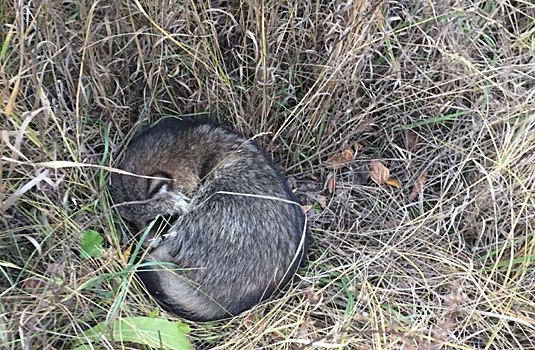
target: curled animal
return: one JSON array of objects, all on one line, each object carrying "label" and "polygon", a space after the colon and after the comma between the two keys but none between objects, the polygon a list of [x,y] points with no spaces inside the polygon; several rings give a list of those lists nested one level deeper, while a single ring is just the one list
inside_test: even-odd
[{"label": "curled animal", "polygon": [[191,320],[206,321],[226,318],[245,311],[279,291],[294,275],[299,266],[304,263],[311,238],[306,226],[305,215],[285,179],[255,142],[213,122],[203,120],[169,118],[142,132],[130,142],[118,167],[123,172],[113,172],[111,176],[110,191],[120,216],[141,231],[161,217],[168,223],[163,234],[152,233],[144,245],[147,249],[143,265],[137,272],[150,294],[167,310]]}]

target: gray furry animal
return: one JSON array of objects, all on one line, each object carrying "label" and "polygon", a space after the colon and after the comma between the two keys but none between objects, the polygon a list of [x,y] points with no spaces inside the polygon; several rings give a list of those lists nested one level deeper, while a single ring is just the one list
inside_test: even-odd
[{"label": "gray furry animal", "polygon": [[243,137],[224,127],[206,120],[168,118],[136,136],[130,143],[118,168],[140,176],[127,175],[115,172],[111,175],[110,192],[120,214],[125,220],[134,224],[138,230],[143,230],[160,215],[171,221],[167,231],[149,248],[143,266],[137,272],[147,289],[166,310],[192,320],[203,321],[222,319],[241,313],[277,292],[292,278],[300,264],[304,264],[311,238],[306,226],[305,215],[284,178],[254,141]]}]

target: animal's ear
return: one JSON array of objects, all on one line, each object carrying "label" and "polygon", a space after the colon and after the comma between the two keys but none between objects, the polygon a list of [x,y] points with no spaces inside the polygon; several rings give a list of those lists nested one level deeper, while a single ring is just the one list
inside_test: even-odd
[{"label": "animal's ear", "polygon": [[148,197],[151,198],[159,194],[165,194],[171,191],[172,179],[168,174],[157,173],[150,176],[155,177],[148,179],[148,190],[147,188]]}]

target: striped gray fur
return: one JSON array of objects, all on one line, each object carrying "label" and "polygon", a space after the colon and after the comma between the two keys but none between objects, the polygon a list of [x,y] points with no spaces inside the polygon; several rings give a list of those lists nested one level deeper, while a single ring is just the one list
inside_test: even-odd
[{"label": "striped gray fur", "polygon": [[306,226],[305,215],[285,179],[255,142],[213,122],[206,120],[168,118],[136,136],[125,150],[124,157],[118,168],[143,177],[115,173],[111,175],[110,192],[121,216],[141,232],[160,214],[171,221],[162,236],[151,245],[144,241],[147,252],[144,267],[137,272],[147,289],[166,310],[192,320],[205,321],[220,319],[239,314],[274,294],[292,278],[300,264],[304,264],[311,238]]}]

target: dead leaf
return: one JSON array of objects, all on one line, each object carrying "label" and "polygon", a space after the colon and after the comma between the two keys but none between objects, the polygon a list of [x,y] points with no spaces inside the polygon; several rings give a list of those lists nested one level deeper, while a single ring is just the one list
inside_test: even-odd
[{"label": "dead leaf", "polygon": [[317,304],[321,301],[322,297],[321,293],[316,292],[313,288],[310,288],[307,292],[307,296],[309,303],[313,305]]},{"label": "dead leaf", "polygon": [[245,317],[243,320],[243,324],[246,328],[251,329],[254,325],[254,312],[252,311],[250,311]]},{"label": "dead leaf", "polygon": [[336,178],[334,174],[335,173],[330,173],[327,178],[327,187],[330,194],[333,194],[336,190]]},{"label": "dead leaf", "polygon": [[23,281],[22,288],[23,289],[29,292],[33,292],[37,290],[38,289],[43,288],[45,287],[45,283],[41,280],[33,277],[31,277]]},{"label": "dead leaf", "polygon": [[390,177],[390,170],[382,163],[378,160],[372,160],[369,165],[370,171],[371,169],[371,173],[370,175],[372,179],[373,180],[380,185],[386,183],[386,182]]},{"label": "dead leaf", "polygon": [[132,252],[133,246],[135,244],[131,243],[123,252],[124,261],[129,261]]},{"label": "dead leaf", "polygon": [[353,160],[354,154],[353,150],[349,149],[345,149],[342,153],[341,155],[343,160],[349,161]]},{"label": "dead leaf", "polygon": [[407,147],[408,150],[412,152],[416,150],[419,142],[419,138],[417,134],[414,132],[410,130],[409,129],[406,133]]},{"label": "dead leaf", "polygon": [[416,199],[419,195],[422,190],[427,178],[428,173],[426,169],[421,175],[415,182],[413,187],[409,195],[409,199],[412,200]]},{"label": "dead leaf", "polygon": [[398,189],[401,187],[400,184],[399,180],[395,179],[397,178],[390,177],[385,181],[385,185],[386,184],[390,186],[394,187]]},{"label": "dead leaf", "polygon": [[320,194],[317,194],[315,197],[316,201],[320,204],[321,207],[325,208],[327,205],[327,197]]},{"label": "dead leaf", "polygon": [[341,167],[352,161],[354,157],[354,152],[352,149],[348,148],[344,150],[340,153],[334,154],[329,157],[325,162],[326,167],[337,168]]},{"label": "dead leaf", "polygon": [[308,213],[312,208],[313,210],[313,205],[303,205],[301,206],[303,211],[306,213]]}]

